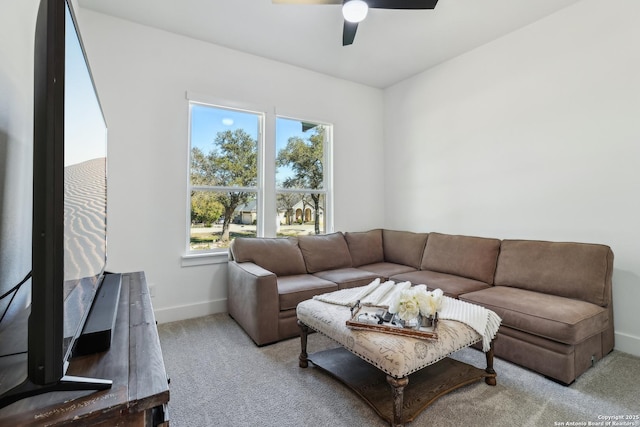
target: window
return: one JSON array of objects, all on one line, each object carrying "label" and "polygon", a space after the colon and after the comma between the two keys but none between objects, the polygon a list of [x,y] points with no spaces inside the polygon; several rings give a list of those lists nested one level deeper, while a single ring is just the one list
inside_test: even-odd
[{"label": "window", "polygon": [[330,210],[331,203],[330,182],[330,153],[332,128],[329,124],[305,121],[282,116],[272,116],[268,113],[220,106],[191,100],[189,104],[190,110],[189,178],[188,187],[189,200],[188,253],[224,251],[235,237],[261,237],[290,236],[305,234],[323,234],[332,229]]},{"label": "window", "polygon": [[258,158],[263,122],[263,114],[191,103],[190,158],[190,251],[196,251],[226,248],[231,239],[238,236],[256,236],[258,187]]},{"label": "window", "polygon": [[279,234],[284,235],[315,234],[324,234],[326,230],[324,220],[326,207],[325,156],[325,149],[331,131],[326,125],[279,117],[276,120],[276,179]]}]

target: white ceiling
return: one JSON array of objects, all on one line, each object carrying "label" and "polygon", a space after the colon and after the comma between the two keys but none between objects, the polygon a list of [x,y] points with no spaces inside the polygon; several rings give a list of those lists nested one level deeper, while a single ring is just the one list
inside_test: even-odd
[{"label": "white ceiling", "polygon": [[386,87],[540,19],[581,0],[440,0],[434,10],[393,10],[371,9],[366,19],[359,25],[353,46],[342,47],[342,18],[340,5],[306,5],[272,4],[270,0],[78,0],[81,7],[157,28],[345,79],[380,88]]}]

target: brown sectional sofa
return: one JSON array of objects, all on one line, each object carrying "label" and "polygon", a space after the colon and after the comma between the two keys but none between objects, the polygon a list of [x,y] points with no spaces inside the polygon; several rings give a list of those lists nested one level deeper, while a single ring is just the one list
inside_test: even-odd
[{"label": "brown sectional sofa", "polygon": [[503,320],[495,345],[495,355],[529,368],[565,384],[571,383],[594,363],[612,350],[614,345],[612,290],[613,253],[608,246],[596,244],[495,239],[480,237],[376,229],[364,232],[350,232],[292,238],[236,238],[230,249],[228,295],[228,312],[259,346],[299,335],[295,310],[298,303],[319,294],[346,288],[366,285],[376,278],[427,285],[429,289],[440,288],[449,296],[484,306],[496,312]]}]

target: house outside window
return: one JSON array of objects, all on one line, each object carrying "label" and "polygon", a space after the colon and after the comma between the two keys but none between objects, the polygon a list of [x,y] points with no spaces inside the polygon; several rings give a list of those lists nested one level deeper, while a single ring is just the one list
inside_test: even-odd
[{"label": "house outside window", "polygon": [[187,253],[193,254],[225,251],[235,237],[274,237],[316,234],[323,234],[332,229],[330,210],[331,202],[331,165],[330,161],[332,129],[330,124],[305,121],[262,111],[223,106],[217,104],[189,100],[190,112],[188,202],[189,215]]},{"label": "house outside window", "polygon": [[277,221],[281,234],[291,235],[302,234],[326,234],[325,212],[326,208],[325,204],[327,192],[326,167],[327,162],[326,149],[331,136],[331,130],[330,126],[281,117],[277,117],[276,122],[276,179],[278,215]]}]

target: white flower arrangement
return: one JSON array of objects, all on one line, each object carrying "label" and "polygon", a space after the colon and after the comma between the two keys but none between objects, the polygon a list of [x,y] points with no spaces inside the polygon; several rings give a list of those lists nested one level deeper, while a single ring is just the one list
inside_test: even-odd
[{"label": "white flower arrangement", "polygon": [[391,302],[388,310],[390,313],[397,314],[401,320],[408,321],[416,318],[420,314],[425,317],[433,317],[441,309],[443,292],[440,288],[433,291],[428,291],[423,287],[412,287],[408,289],[400,291],[396,299]]}]

